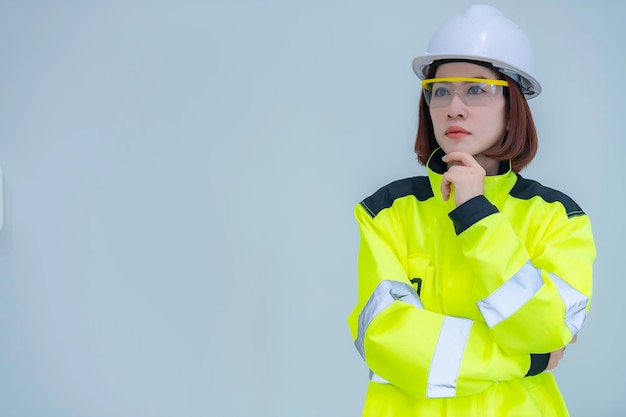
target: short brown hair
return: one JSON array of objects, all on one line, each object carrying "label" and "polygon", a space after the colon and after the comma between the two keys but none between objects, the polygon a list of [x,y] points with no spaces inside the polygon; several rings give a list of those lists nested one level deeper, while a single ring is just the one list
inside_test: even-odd
[{"label": "short brown hair", "polygon": [[[538,140],[535,126],[530,109],[526,100],[515,81],[507,75],[499,73],[509,83],[509,87],[505,89],[505,97],[507,102],[508,120],[509,128],[505,136],[503,146],[495,152],[485,156],[501,161],[511,161],[513,172],[519,172],[531,162],[537,152]],[[439,147],[436,141],[429,109],[422,92],[419,107],[419,115],[417,135],[415,145],[415,151],[421,164],[425,165],[433,151]],[[437,67],[433,66],[429,71],[428,77],[433,77]]]}]

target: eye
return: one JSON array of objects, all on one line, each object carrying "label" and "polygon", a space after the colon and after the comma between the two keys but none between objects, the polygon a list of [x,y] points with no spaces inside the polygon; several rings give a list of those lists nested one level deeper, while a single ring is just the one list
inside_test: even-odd
[{"label": "eye", "polygon": [[482,84],[474,84],[469,86],[467,90],[467,94],[472,95],[476,95],[485,94],[486,92],[485,86]]},{"label": "eye", "polygon": [[439,85],[441,86],[434,86],[433,89],[433,96],[438,97],[449,96],[451,93],[450,89],[446,87]]}]

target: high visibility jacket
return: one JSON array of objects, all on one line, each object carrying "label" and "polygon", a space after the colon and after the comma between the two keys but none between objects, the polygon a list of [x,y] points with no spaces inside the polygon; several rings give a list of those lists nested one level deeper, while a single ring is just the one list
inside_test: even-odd
[{"label": "high visibility jacket", "polygon": [[[549,353],[566,346],[579,331],[588,312],[592,290],[592,265],[595,258],[595,250],[589,218],[574,201],[564,194],[514,173],[508,163],[501,164],[499,175],[485,177],[485,194],[474,198],[456,208],[453,194],[448,201],[443,201],[440,188],[445,165],[441,159],[443,152],[437,149],[427,164],[428,175],[399,180],[382,188],[355,207],[361,237],[358,261],[358,303],[347,320],[356,346],[371,371],[363,416],[464,416],[543,416],[567,416],[568,412],[551,372],[544,371]],[[531,355],[541,360],[537,376],[531,369]]]}]

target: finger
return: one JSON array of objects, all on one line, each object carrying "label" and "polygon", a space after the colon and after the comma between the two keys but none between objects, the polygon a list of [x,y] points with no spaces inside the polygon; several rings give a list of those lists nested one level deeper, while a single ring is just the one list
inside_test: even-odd
[{"label": "finger", "polygon": [[557,364],[564,356],[564,350],[563,348],[556,351],[552,353],[552,354],[555,361]]},{"label": "finger", "polygon": [[441,184],[441,190],[442,196],[444,201],[448,201],[451,191],[451,181],[445,178],[445,175],[444,177]]},{"label": "finger", "polygon": [[478,162],[475,159],[472,155],[466,152],[454,151],[449,153],[443,157],[443,161],[447,163],[454,163],[469,167],[474,166],[479,166]]},{"label": "finger", "polygon": [[562,349],[558,350],[550,353],[548,364],[546,368],[548,370],[554,369],[562,358],[563,356]]},{"label": "finger", "polygon": [[574,335],[574,336],[571,341],[570,344],[576,343],[577,339],[577,335]]}]

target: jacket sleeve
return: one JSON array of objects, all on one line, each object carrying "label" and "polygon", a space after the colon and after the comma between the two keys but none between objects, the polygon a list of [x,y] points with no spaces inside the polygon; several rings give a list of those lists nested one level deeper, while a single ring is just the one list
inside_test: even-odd
[{"label": "jacket sleeve", "polygon": [[450,213],[463,251],[472,270],[479,278],[473,288],[475,300],[496,342],[507,350],[537,353],[548,353],[567,345],[581,328],[589,308],[592,290],[592,265],[595,258],[595,250],[589,218],[580,209],[569,211],[559,202],[529,205],[531,212],[521,214],[541,219],[533,229],[524,231],[530,241],[525,242],[520,239],[507,217],[503,214],[482,195],[467,202]]},{"label": "jacket sleeve", "polygon": [[418,294],[408,279],[406,260],[406,239],[399,235],[401,228],[392,226],[396,220],[388,209],[380,213],[374,218],[360,205],[354,209],[360,231],[360,244],[358,262],[358,302],[348,320],[349,325],[356,347],[371,370],[370,376],[373,381],[391,384],[418,398],[450,397],[473,394],[482,391],[495,381],[509,380],[524,377],[529,369],[531,356],[526,353],[512,354],[504,351],[496,342],[486,324],[463,318],[447,316],[425,310]]}]

